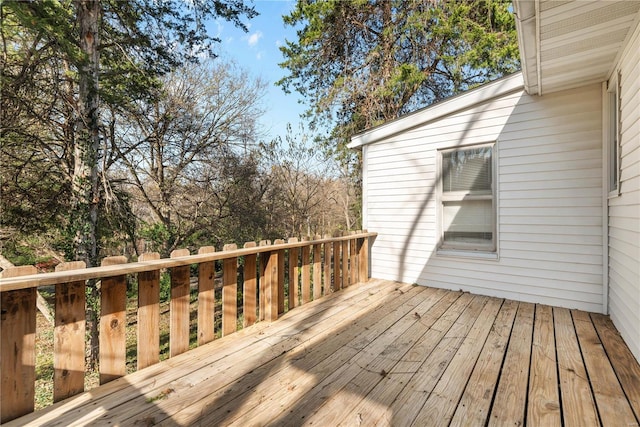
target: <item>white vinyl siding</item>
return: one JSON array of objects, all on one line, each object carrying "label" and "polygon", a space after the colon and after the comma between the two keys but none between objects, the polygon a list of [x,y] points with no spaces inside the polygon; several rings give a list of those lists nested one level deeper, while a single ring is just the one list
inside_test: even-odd
[{"label": "white vinyl siding", "polygon": [[620,70],[621,108],[620,184],[619,197],[609,198],[609,313],[614,323],[636,358],[640,361],[640,26],[636,26],[633,34],[623,52],[621,61],[615,66],[615,70]]},{"label": "white vinyl siding", "polygon": [[[486,101],[434,120],[430,116],[430,108],[406,118],[415,121],[415,126],[364,147],[364,215],[366,228],[379,233],[371,252],[372,276],[387,279],[574,308],[603,313],[602,144],[601,90],[599,84],[540,97],[528,95],[521,90],[496,97],[487,96]],[[496,140],[497,172],[497,217],[499,258],[487,259],[469,258],[438,254],[437,249],[439,238],[437,220],[438,150],[464,145],[482,144]]]}]

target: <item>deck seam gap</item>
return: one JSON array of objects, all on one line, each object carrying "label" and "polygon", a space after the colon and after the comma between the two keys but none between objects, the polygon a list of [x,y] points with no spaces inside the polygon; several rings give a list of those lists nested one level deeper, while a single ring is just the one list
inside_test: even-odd
[{"label": "deck seam gap", "polygon": [[558,354],[558,345],[556,331],[556,318],[555,316],[556,308],[552,306],[552,318],[553,334],[554,350],[556,362],[555,364],[556,372],[556,377],[557,383],[556,383],[558,394],[558,401],[560,413],[560,423],[561,427],[565,426],[563,402],[562,393],[561,381],[560,376],[560,366]]},{"label": "deck seam gap", "polygon": [[578,330],[577,330],[573,313],[576,310],[571,310],[571,318],[573,327],[576,333],[576,338],[578,346],[580,350],[580,355],[587,379],[591,393],[598,418],[598,423],[599,421],[601,427],[603,424],[602,417],[600,411],[600,409],[593,386],[589,371],[584,356],[584,350],[582,346],[580,338],[578,335]]},{"label": "deck seam gap", "polygon": [[[457,410],[468,386],[471,378],[476,368],[478,361],[487,342],[491,334],[491,330],[492,330],[501,311],[505,303],[505,299],[502,299],[500,306],[496,312],[493,323],[486,336],[484,341],[480,347],[479,345],[480,350],[474,362],[473,367],[470,371],[469,377],[468,376],[461,394],[459,396],[455,405]],[[454,411],[447,425],[447,426],[451,426],[452,421],[454,417],[456,411]]]},{"label": "deck seam gap", "polygon": [[527,383],[526,388],[527,392],[525,395],[525,400],[523,422],[524,427],[526,427],[528,419],[527,420],[528,411],[530,388],[531,384],[532,366],[532,362],[534,350],[533,347],[535,345],[534,336],[534,332],[535,332],[538,304],[535,304],[532,322],[532,327],[530,333],[531,334],[530,339],[531,345],[529,353],[528,373],[527,378]]},{"label": "deck seam gap", "polygon": [[496,382],[493,393],[489,408],[487,412],[488,415],[484,423],[484,427],[488,427],[493,409],[496,397],[500,382],[501,381],[505,363],[509,349],[509,347],[512,337],[514,326],[518,313],[521,308],[521,304],[519,301],[516,311],[513,317],[509,331],[509,337],[505,345],[505,350],[503,354],[501,364]]},{"label": "deck seam gap", "polygon": [[637,425],[640,425],[640,420],[637,415],[630,400],[626,390],[621,381],[618,373],[613,363],[611,362],[612,358],[611,358],[598,329],[593,321],[591,313],[589,313],[589,318],[603,350],[615,375],[619,385],[631,409],[631,412],[634,416],[636,420]]}]

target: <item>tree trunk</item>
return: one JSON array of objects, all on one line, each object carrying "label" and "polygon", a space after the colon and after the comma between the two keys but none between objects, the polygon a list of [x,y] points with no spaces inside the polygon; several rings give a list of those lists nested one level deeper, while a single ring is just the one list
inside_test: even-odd
[{"label": "tree trunk", "polygon": [[[101,8],[98,0],[75,0],[80,49],[84,55],[82,62],[78,64],[79,94],[75,141],[74,146],[74,165],[72,187],[72,209],[70,227],[72,227],[75,259],[85,261],[87,267],[97,266],[97,228],[99,199],[98,184],[99,111],[98,74],[99,73],[98,32]],[[97,295],[95,284],[89,284],[87,311],[89,330],[91,338],[89,363],[92,367],[97,365],[98,349],[97,313],[96,309]]]}]

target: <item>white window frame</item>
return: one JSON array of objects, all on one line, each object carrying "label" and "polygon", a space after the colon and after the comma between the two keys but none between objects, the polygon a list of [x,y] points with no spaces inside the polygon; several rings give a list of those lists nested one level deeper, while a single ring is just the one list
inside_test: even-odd
[{"label": "white window frame", "polygon": [[[497,253],[497,244],[498,240],[497,233],[497,142],[495,141],[485,143],[465,145],[440,149],[437,154],[438,171],[439,177],[437,187],[437,219],[439,240],[437,254],[442,255],[465,256],[476,256],[484,254],[491,254],[492,259]],[[491,194],[483,195],[475,195],[470,192],[443,192],[444,171],[443,164],[443,155],[449,152],[480,148],[491,147]],[[492,201],[492,213],[493,217],[492,232],[492,239],[491,243],[486,245],[461,242],[457,242],[453,243],[444,241],[444,203],[468,200],[490,200]]]},{"label": "white window frame", "polygon": [[606,146],[606,159],[607,177],[606,184],[609,198],[620,196],[621,160],[621,114],[620,73],[619,71],[612,76],[607,85],[605,112]]}]

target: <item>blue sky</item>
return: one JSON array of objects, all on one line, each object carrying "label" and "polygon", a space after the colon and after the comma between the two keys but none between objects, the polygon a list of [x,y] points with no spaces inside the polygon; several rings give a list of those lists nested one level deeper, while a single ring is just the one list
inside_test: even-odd
[{"label": "blue sky", "polygon": [[300,97],[297,93],[285,94],[282,89],[273,84],[289,73],[277,65],[284,60],[278,46],[284,45],[285,39],[291,41],[296,40],[295,29],[284,26],[281,16],[289,13],[295,5],[295,1],[273,0],[255,0],[253,4],[260,15],[249,21],[247,25],[249,30],[246,34],[231,23],[221,20],[215,22],[211,32],[220,38],[221,42],[217,49],[221,58],[235,61],[254,76],[263,78],[267,83],[267,92],[263,101],[266,112],[261,121],[267,140],[280,136],[284,137],[287,123],[291,123],[295,132],[298,128],[299,116],[306,108],[297,102]]}]

